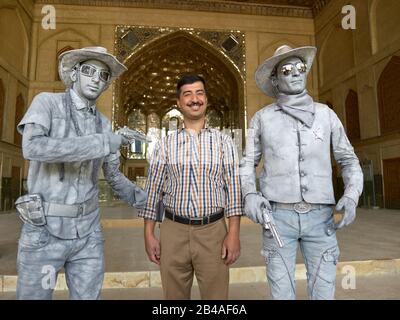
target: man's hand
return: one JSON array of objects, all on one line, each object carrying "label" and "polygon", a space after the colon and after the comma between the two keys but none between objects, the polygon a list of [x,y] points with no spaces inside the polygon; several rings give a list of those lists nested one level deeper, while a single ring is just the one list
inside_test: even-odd
[{"label": "man's hand", "polygon": [[146,219],[144,221],[144,231],[145,249],[147,254],[150,261],[158,265],[160,265],[160,259],[161,255],[160,244],[159,240],[154,236],[154,227],[156,223],[154,220]]},{"label": "man's hand", "polygon": [[259,194],[249,194],[245,197],[244,210],[245,214],[253,221],[260,224],[264,225],[263,210],[264,207],[269,208],[267,209],[271,210],[271,206],[268,200]]},{"label": "man's hand", "polygon": [[158,265],[160,265],[160,258],[161,254],[160,249],[160,243],[158,239],[153,236],[155,235],[145,235],[145,246],[146,252],[150,261],[157,264]]},{"label": "man's hand", "polygon": [[126,146],[130,144],[130,141],[126,138],[123,136],[121,136],[122,139],[121,144],[122,146]]},{"label": "man's hand", "polygon": [[222,248],[221,257],[226,265],[229,265],[235,262],[239,258],[240,254],[240,241],[239,237],[240,233],[240,216],[233,216],[229,218],[229,230],[223,242]]},{"label": "man's hand", "polygon": [[123,142],[122,137],[122,136],[115,134],[111,132],[108,132],[107,134],[109,138],[109,141],[110,153],[115,153],[119,150],[122,143]]},{"label": "man's hand", "polygon": [[344,209],[344,214],[340,222],[336,225],[336,229],[340,229],[341,228],[348,225],[353,222],[356,216],[356,204],[351,198],[344,196],[337,202],[336,209],[338,211],[343,211]]}]

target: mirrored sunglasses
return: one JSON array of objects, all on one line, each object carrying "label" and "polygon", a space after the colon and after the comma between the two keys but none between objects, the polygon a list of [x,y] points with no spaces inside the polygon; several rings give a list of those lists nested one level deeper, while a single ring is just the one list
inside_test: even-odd
[{"label": "mirrored sunglasses", "polygon": [[80,72],[84,75],[89,77],[93,77],[98,71],[99,79],[105,82],[109,81],[111,77],[111,75],[109,71],[98,69],[93,66],[87,64],[83,64],[80,68]]},{"label": "mirrored sunglasses", "polygon": [[299,73],[305,73],[307,70],[307,66],[305,63],[301,62],[294,64],[287,64],[282,66],[281,71],[283,75],[287,76],[293,72],[295,67],[297,69]]}]

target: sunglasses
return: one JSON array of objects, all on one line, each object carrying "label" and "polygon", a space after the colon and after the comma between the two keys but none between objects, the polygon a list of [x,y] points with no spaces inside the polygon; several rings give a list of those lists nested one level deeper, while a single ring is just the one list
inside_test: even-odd
[{"label": "sunglasses", "polygon": [[109,71],[98,69],[93,66],[86,64],[84,64],[80,66],[80,72],[84,75],[90,77],[94,77],[96,73],[97,72],[99,76],[99,79],[105,82],[109,81],[111,77],[111,75]]},{"label": "sunglasses", "polygon": [[287,76],[292,73],[293,73],[295,67],[297,69],[299,73],[305,73],[307,70],[307,66],[306,64],[302,62],[299,62],[294,65],[292,64],[287,64],[282,66],[281,71],[283,75]]}]

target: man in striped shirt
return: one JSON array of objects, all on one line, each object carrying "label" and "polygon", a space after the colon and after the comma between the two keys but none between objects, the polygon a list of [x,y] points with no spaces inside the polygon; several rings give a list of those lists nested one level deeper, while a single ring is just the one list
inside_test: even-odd
[{"label": "man in striped shirt", "polygon": [[[165,299],[190,299],[193,276],[196,273],[202,299],[228,299],[229,265],[235,262],[240,254],[240,245],[239,234],[242,211],[238,161],[237,153],[231,138],[215,129],[206,128],[206,120],[207,98],[204,79],[197,75],[185,75],[177,82],[177,104],[184,118],[184,127],[161,139],[156,145],[151,159],[146,187],[148,198],[146,205],[139,215],[145,219],[144,232],[146,251],[150,260],[160,266],[163,290]],[[159,201],[165,206],[165,218],[161,225],[159,241],[155,236],[154,231]],[[224,217],[228,217],[229,227],[227,231]]]}]

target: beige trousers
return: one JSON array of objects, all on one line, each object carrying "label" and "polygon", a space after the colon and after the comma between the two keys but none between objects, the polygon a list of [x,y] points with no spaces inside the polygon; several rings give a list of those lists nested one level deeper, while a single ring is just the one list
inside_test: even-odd
[{"label": "beige trousers", "polygon": [[193,281],[193,275],[195,274],[198,282],[201,298],[207,300],[228,300],[229,272],[229,268],[224,263],[221,257],[222,244],[225,238],[227,231],[225,220],[223,218],[215,222],[205,225],[188,225],[174,222],[166,217],[161,225],[160,233],[161,253],[161,261],[160,266],[161,276],[164,298],[169,300],[186,299],[191,299],[191,289]]}]

